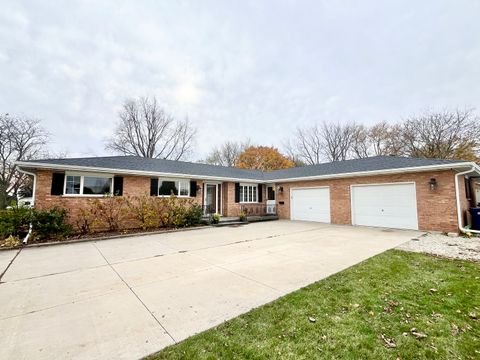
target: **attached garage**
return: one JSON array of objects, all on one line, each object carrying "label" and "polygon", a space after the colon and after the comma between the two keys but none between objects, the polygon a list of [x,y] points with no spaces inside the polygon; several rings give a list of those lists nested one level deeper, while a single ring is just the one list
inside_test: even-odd
[{"label": "attached garage", "polygon": [[403,229],[418,229],[417,205],[415,183],[393,183],[395,184],[357,185],[351,185],[352,224],[358,225]]},{"label": "attached garage", "polygon": [[290,203],[291,205],[291,220],[315,221],[318,222],[330,223],[330,191],[329,187],[320,187],[316,188],[291,188],[291,199]]}]

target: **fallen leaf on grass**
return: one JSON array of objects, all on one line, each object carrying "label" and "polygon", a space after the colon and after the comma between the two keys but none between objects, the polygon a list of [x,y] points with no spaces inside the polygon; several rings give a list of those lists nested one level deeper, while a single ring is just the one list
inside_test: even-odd
[{"label": "fallen leaf on grass", "polygon": [[452,328],[451,332],[452,336],[456,336],[458,335],[460,331],[459,327],[455,324],[452,324]]},{"label": "fallen leaf on grass", "polygon": [[393,339],[388,338],[383,334],[381,334],[381,338],[384,342],[385,346],[388,348],[396,348],[396,345]]},{"label": "fallen leaf on grass", "polygon": [[384,312],[389,313],[393,312],[394,309],[399,305],[398,302],[397,302],[393,300],[389,300],[387,306],[383,307]]},{"label": "fallen leaf on grass", "polygon": [[428,338],[427,337],[427,335],[423,333],[419,332],[418,332],[416,328],[412,328],[410,332],[414,336],[418,339]]},{"label": "fallen leaf on grass", "polygon": [[315,318],[311,316],[309,316],[308,319],[311,323],[315,323],[316,322],[316,318]]},{"label": "fallen leaf on grass", "polygon": [[476,320],[477,318],[477,314],[474,312],[469,312],[469,317],[472,319]]},{"label": "fallen leaf on grass", "polygon": [[438,292],[438,290],[434,288],[430,288],[432,289],[429,289],[430,293],[434,293]]}]

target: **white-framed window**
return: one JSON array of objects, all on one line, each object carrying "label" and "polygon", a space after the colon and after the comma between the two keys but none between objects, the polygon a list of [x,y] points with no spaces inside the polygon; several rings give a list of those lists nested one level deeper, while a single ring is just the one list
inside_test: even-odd
[{"label": "white-framed window", "polygon": [[256,184],[240,184],[240,202],[243,203],[254,203],[258,202],[258,185]]},{"label": "white-framed window", "polygon": [[171,179],[159,178],[159,182],[158,195],[161,196],[169,196],[174,195],[180,197],[190,197],[190,181],[183,179]]},{"label": "white-framed window", "polygon": [[64,195],[78,196],[98,196],[111,195],[113,191],[113,175],[95,174],[89,174],[65,173]]}]

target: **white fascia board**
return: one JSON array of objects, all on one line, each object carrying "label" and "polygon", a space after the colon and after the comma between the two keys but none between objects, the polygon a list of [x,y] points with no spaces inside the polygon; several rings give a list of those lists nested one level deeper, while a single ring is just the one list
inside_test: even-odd
[{"label": "white fascia board", "polygon": [[320,180],[329,179],[382,175],[417,172],[422,172],[440,170],[474,168],[480,173],[480,168],[475,162],[467,162],[448,164],[442,164],[402,168],[367,171],[324,175],[302,176],[298,177],[281,179],[277,178],[267,179],[252,179],[223,177],[200,175],[156,172],[152,172],[139,170],[132,170],[108,168],[101,168],[80,166],[64,165],[18,161],[15,164],[20,167],[25,167],[29,168],[74,171],[81,171],[130,175],[157,177],[169,177],[190,179],[211,180],[215,180],[265,184],[272,183],[280,183],[300,181]]},{"label": "white fascia board", "polygon": [[359,177],[381,175],[385,175],[403,173],[422,172],[440,170],[459,169],[471,167],[476,166],[475,163],[467,162],[462,163],[447,164],[402,168],[377,170],[371,171],[355,172],[335,174],[323,175],[319,175],[299,177],[292,178],[278,179],[273,179],[270,181],[274,181],[278,184],[286,182],[317,180],[329,179],[342,178]]},{"label": "white fascia board", "polygon": [[115,169],[111,168],[101,168],[80,166],[38,163],[24,162],[20,161],[15,163],[16,166],[29,168],[51,170],[75,171],[84,172],[110,173],[126,175],[133,175],[155,177],[186,178],[184,179],[214,180],[255,183],[266,183],[266,181],[258,179],[235,178],[189,174],[170,173],[158,172],[153,172],[138,170]]}]

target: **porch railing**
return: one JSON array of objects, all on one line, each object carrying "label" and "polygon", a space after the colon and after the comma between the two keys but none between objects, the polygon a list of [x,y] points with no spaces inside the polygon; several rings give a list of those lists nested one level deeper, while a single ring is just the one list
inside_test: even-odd
[{"label": "porch railing", "polygon": [[248,216],[258,216],[275,215],[277,214],[276,210],[276,205],[274,204],[270,205],[260,204],[242,204],[241,207],[241,212],[245,213]]}]

